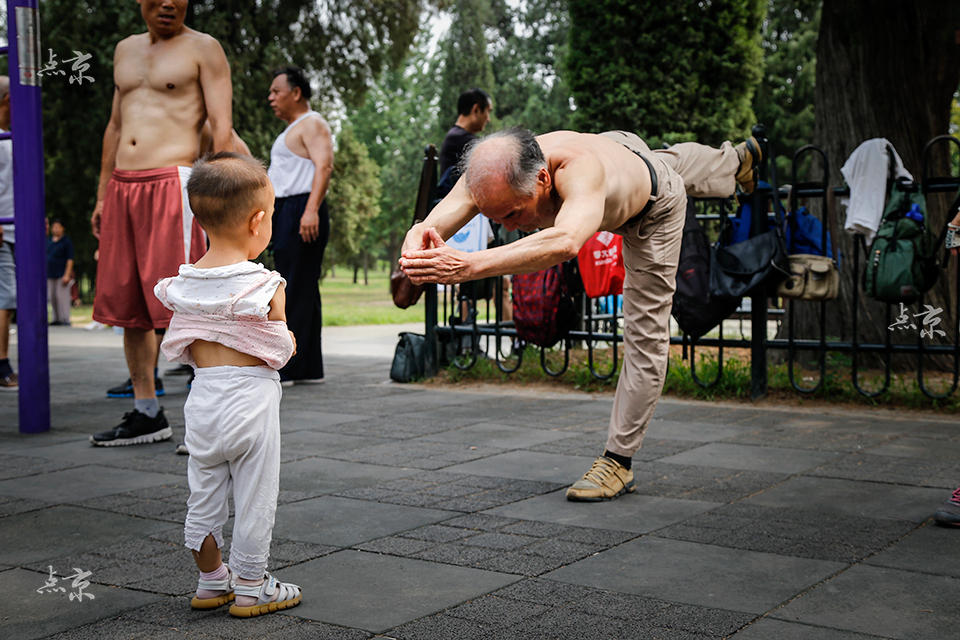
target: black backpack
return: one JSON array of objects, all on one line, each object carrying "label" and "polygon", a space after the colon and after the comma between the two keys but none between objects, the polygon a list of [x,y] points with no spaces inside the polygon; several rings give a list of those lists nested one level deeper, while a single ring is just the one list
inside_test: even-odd
[{"label": "black backpack", "polygon": [[730,316],[739,306],[740,298],[712,296],[710,292],[710,278],[711,250],[707,237],[696,217],[696,207],[688,200],[680,255],[676,279],[676,289],[673,299],[672,314],[680,327],[691,339],[696,340],[714,328],[724,319]]}]

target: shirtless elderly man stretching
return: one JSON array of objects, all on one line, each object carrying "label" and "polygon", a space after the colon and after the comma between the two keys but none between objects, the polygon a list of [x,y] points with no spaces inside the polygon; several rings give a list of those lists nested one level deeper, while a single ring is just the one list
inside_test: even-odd
[{"label": "shirtless elderly man stretching", "polygon": [[[593,501],[614,498],[635,488],[630,459],[640,446],[663,385],[669,348],[669,320],[688,196],[723,197],[732,195],[738,182],[745,191],[753,191],[756,166],[762,153],[754,137],[735,147],[727,141],[718,149],[694,143],[678,144],[666,150],[651,151],[637,135],[620,131],[595,134],[560,131],[535,137],[521,128],[489,135],[466,152],[464,176],[423,222],[411,228],[405,239],[400,264],[414,283],[437,282],[448,284],[507,274],[534,272],[575,257],[583,244],[598,230],[613,231],[624,236],[624,359],[609,425],[606,449],[586,474],[566,491],[568,500]],[[480,211],[509,230],[539,231],[510,244],[470,254],[447,247],[443,242]]]},{"label": "shirtless elderly man stretching", "polygon": [[154,372],[158,346],[153,330],[168,326],[171,314],[153,295],[153,287],[160,278],[176,275],[180,264],[196,262],[206,250],[204,238],[189,209],[185,188],[190,169],[200,150],[202,126],[209,119],[214,151],[233,151],[232,92],[229,66],[221,45],[213,38],[183,25],[188,0],[138,0],[148,32],[127,37],[116,46],[114,58],[115,89],[110,119],[105,129],[97,201],[91,222],[101,245],[93,319],[124,328],[124,347],[136,404],[117,427],[91,436],[93,445],[112,446],[154,442],[171,438],[172,432],[155,397]]}]

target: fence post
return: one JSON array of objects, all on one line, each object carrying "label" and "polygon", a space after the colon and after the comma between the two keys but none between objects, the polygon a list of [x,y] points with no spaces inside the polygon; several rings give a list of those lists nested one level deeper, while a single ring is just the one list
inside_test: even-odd
[{"label": "fence post", "polygon": [[12,130],[14,199],[17,224],[15,250],[17,276],[19,397],[19,432],[24,433],[49,432],[51,419],[48,350],[44,208],[44,168],[42,134],[40,78],[36,74],[39,63],[39,20],[37,0],[7,0],[8,58]]},{"label": "fence post", "polygon": [[[766,350],[768,316],[767,311],[768,298],[765,290],[761,288],[751,296],[751,399],[755,400],[765,397],[768,391],[767,355]],[[768,227],[767,190],[756,187],[752,195],[751,204],[753,213],[751,217],[751,237],[764,233]],[[762,149],[762,159],[759,169],[759,178],[767,179],[767,164],[770,160],[770,148],[764,126],[759,124],[752,128],[752,135],[756,138]],[[770,192],[775,208],[777,194]]]}]

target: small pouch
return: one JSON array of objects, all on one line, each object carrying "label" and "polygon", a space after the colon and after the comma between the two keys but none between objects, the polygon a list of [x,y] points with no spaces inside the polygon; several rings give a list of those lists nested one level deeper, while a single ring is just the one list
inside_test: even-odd
[{"label": "small pouch", "polygon": [[830,257],[811,254],[793,254],[788,256],[790,275],[778,285],[777,294],[782,297],[809,300],[826,300],[835,299],[839,292],[839,270],[834,260]]}]

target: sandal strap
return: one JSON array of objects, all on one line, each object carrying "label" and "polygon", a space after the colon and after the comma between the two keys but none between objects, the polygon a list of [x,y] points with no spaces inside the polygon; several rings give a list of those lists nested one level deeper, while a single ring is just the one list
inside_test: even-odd
[{"label": "sandal strap", "polygon": [[234,588],[234,576],[227,565],[228,574],[226,578],[219,580],[212,580],[198,579],[198,589],[214,591],[232,591]]},{"label": "sandal strap", "polygon": [[[235,595],[244,596],[257,597],[259,603],[266,603],[274,601],[278,602],[292,599],[300,595],[301,591],[300,586],[290,583],[284,583],[280,582],[270,574],[266,573],[264,582],[259,585],[250,585],[236,584],[234,588]],[[276,592],[276,598],[273,597]]]}]

